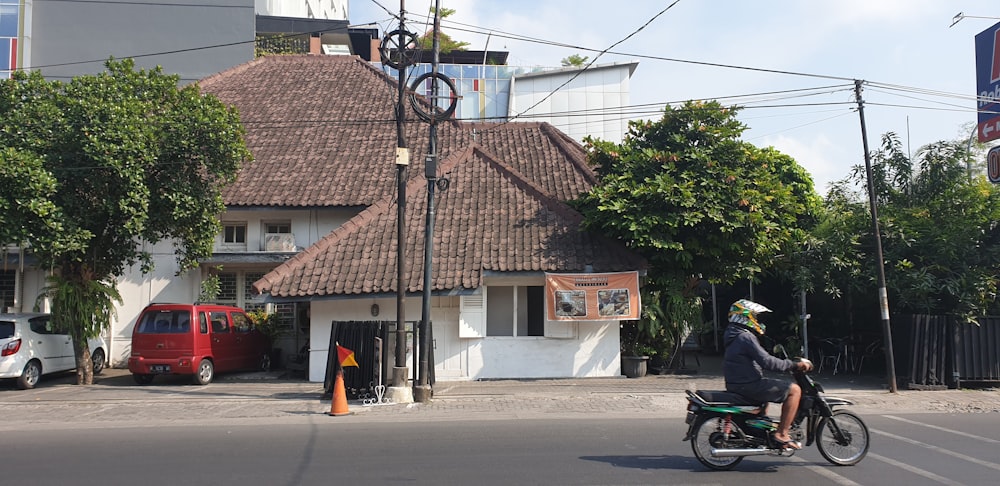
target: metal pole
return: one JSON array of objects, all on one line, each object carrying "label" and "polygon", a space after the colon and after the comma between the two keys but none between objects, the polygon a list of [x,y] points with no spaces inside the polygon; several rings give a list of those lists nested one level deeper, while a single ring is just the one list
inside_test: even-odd
[{"label": "metal pole", "polygon": [[[396,110],[397,145],[396,155],[397,173],[397,294],[395,354],[395,364],[392,374],[392,387],[406,387],[409,373],[406,364],[405,293],[407,288],[406,279],[406,223],[405,219],[406,199],[406,189],[408,174],[409,155],[404,134],[405,114],[404,102],[405,80],[405,63],[401,62],[398,73],[397,101]],[[401,61],[405,55],[405,15],[404,0],[400,0],[400,17],[398,49]]]},{"label": "metal pole", "polygon": [[[432,115],[430,122],[428,152],[425,162],[425,177],[428,181],[427,206],[425,230],[422,296],[422,311],[419,326],[419,341],[418,382],[414,389],[414,399],[418,402],[426,402],[431,398],[432,392],[429,382],[428,346],[432,343],[428,340],[429,332],[432,287],[433,241],[435,213],[435,193],[437,165],[437,117]],[[435,113],[439,94],[438,77],[440,19],[439,0],[435,0],[435,5],[432,50],[431,103],[431,114]]]},{"label": "metal pole", "polygon": [[809,360],[808,341],[808,321],[810,316],[807,312],[806,290],[802,290],[800,294],[801,311],[802,313],[801,317],[802,321],[803,357]]},{"label": "metal pole", "polygon": [[897,393],[897,388],[891,334],[891,329],[884,268],[884,260],[878,221],[877,204],[872,175],[871,161],[867,139],[867,134],[863,108],[863,102],[861,94],[862,88],[862,80],[855,80],[855,92],[858,105],[861,128],[866,169],[866,176],[872,222],[872,230],[875,239],[879,289],[878,290],[881,313],[883,335],[890,393]]}]

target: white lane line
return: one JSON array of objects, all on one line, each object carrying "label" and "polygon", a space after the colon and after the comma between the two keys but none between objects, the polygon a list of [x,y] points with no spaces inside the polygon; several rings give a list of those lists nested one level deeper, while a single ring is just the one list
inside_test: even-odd
[{"label": "white lane line", "polygon": [[887,463],[910,472],[938,482],[944,484],[954,486],[965,486],[963,484],[927,471],[893,459],[876,454],[870,453],[867,455],[879,461]]},{"label": "white lane line", "polygon": [[934,451],[940,453],[1000,471],[1000,464],[994,463],[989,461],[983,460],[930,444],[908,438],[879,430],[873,429],[869,429],[873,433],[884,436],[914,445],[921,446]]},{"label": "white lane line", "polygon": [[917,425],[933,429],[958,435],[974,439],[993,444],[1000,444],[1000,440],[993,439],[976,435],[950,429],[943,427],[932,425],[917,421],[915,421],[892,415],[881,415],[881,416],[913,425]]},{"label": "white lane line", "polygon": [[803,464],[804,467],[817,474],[831,481],[836,484],[843,486],[861,486],[861,484],[849,479],[834,472],[828,467],[814,465],[805,459],[793,456],[792,460]]}]

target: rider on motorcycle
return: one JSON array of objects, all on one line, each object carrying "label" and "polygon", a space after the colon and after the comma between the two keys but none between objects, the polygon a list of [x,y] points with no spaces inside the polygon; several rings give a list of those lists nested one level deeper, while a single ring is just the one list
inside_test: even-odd
[{"label": "rider on motorcycle", "polygon": [[812,369],[812,364],[808,360],[796,361],[778,358],[767,353],[760,344],[755,333],[763,336],[766,326],[758,321],[758,314],[771,311],[766,307],[744,298],[733,303],[729,312],[729,324],[723,338],[725,349],[723,368],[727,391],[737,393],[754,401],[782,403],[779,425],[773,435],[776,442],[784,448],[801,449],[802,445],[790,438],[789,431],[803,391],[797,383],[764,377],[762,369],[778,372],[786,372],[795,369],[807,372]]}]

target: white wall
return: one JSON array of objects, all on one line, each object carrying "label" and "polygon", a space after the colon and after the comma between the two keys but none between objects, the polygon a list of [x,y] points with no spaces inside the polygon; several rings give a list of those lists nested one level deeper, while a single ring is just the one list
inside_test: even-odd
[{"label": "white wall", "polygon": [[179,268],[170,242],[161,242],[155,245],[147,245],[147,250],[151,252],[155,266],[151,274],[142,274],[139,266],[134,266],[127,269],[127,275],[118,280],[117,285],[122,301],[112,321],[112,329],[107,335],[109,343],[109,358],[112,366],[123,367],[131,351],[131,337],[133,328],[140,312],[147,305],[154,302],[169,302],[188,303],[196,300],[200,290],[200,271],[196,270],[186,272],[179,276],[175,275]]},{"label": "white wall", "polygon": [[512,79],[508,115],[512,116],[523,114],[521,120],[547,122],[579,141],[589,135],[604,140],[620,143],[628,127],[628,117],[619,110],[629,105],[630,77],[638,63],[615,63],[588,68],[580,74],[580,68],[570,68],[517,75]]},{"label": "white wall", "polygon": [[[575,337],[568,339],[537,337],[492,337],[469,339],[458,339],[458,297],[434,297],[432,301],[431,317],[434,323],[435,357],[435,375],[438,381],[503,378],[555,378],[620,376],[620,360],[619,325],[617,321],[580,323]],[[364,320],[396,321],[396,302],[394,298],[376,299],[362,299],[353,300],[315,301],[311,306],[309,381],[317,382],[324,381],[332,320]],[[408,297],[406,301],[406,321],[420,320],[421,302],[419,297]],[[412,378],[412,349],[408,341],[406,365]],[[372,317],[370,309],[373,302],[380,306],[379,317]],[[389,362],[383,366],[394,366],[391,348]]]},{"label": "white wall", "polygon": [[257,15],[302,18],[311,18],[331,20],[347,20],[348,0],[255,0],[255,11]]},{"label": "white wall", "polygon": [[477,369],[470,370],[470,379],[517,378],[607,377],[620,375],[620,354],[618,322],[580,323],[578,337],[574,339],[557,339],[541,337],[492,337],[470,340],[479,342],[469,342],[470,363],[482,363]]}]

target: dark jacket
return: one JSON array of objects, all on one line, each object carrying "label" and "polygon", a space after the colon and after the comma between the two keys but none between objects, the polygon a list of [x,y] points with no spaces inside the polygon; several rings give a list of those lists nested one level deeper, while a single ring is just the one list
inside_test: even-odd
[{"label": "dark jacket", "polygon": [[743,325],[730,324],[724,333],[723,340],[725,347],[723,366],[725,380],[727,384],[743,384],[758,381],[763,378],[763,369],[779,372],[786,372],[795,368],[797,363],[788,359],[780,359],[766,352],[759,343],[754,331]]}]

